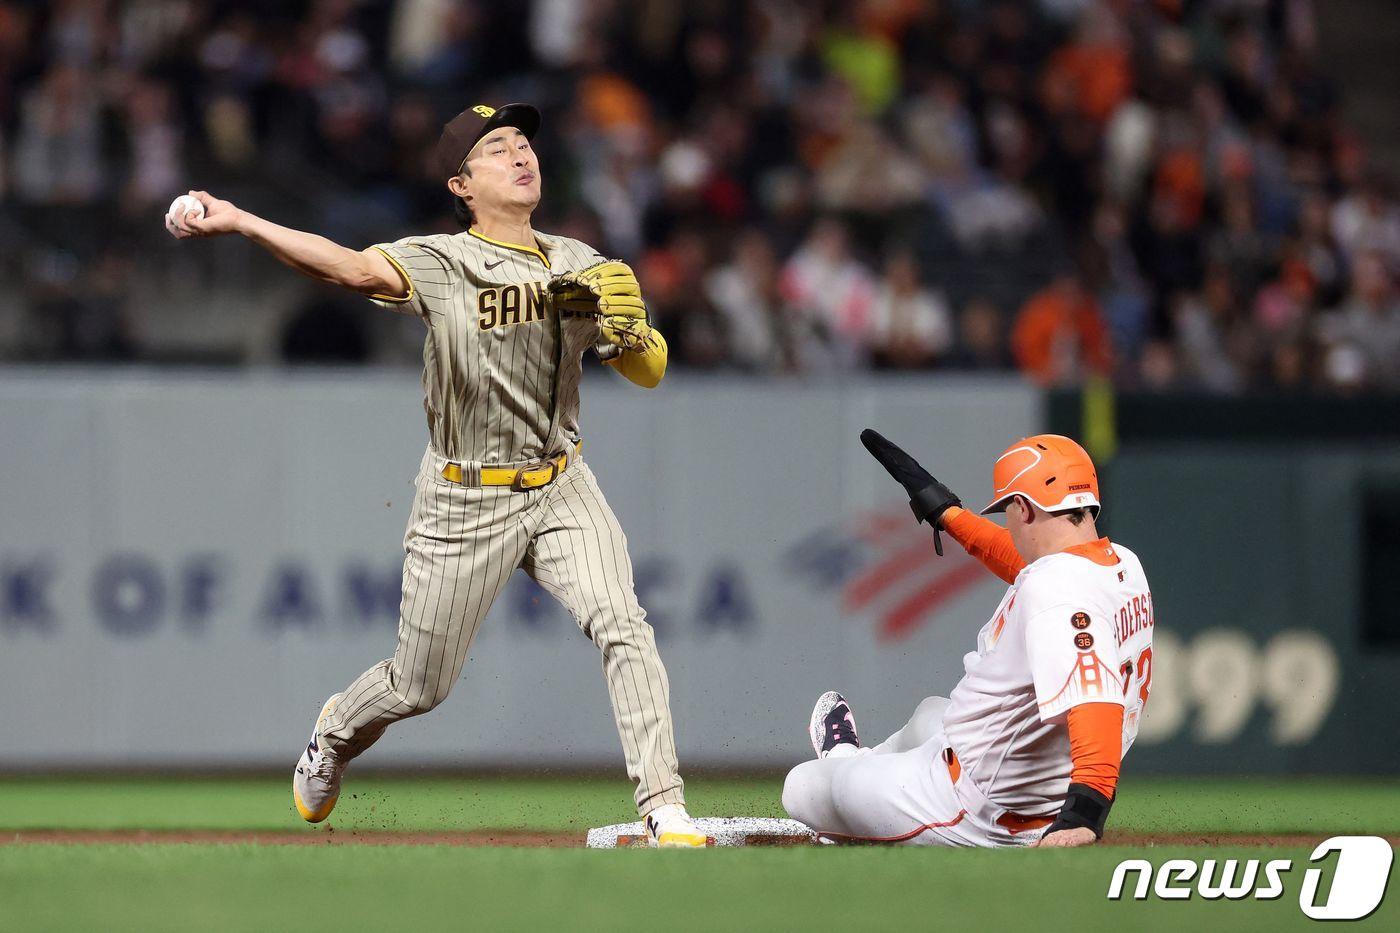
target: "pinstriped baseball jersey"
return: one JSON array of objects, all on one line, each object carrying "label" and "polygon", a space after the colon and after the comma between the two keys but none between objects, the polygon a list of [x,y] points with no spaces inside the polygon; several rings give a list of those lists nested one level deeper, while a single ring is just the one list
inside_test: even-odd
[{"label": "pinstriped baseball jersey", "polygon": [[561,454],[579,442],[579,387],[583,353],[598,341],[600,329],[594,317],[560,318],[551,306],[546,286],[552,276],[596,264],[605,257],[578,240],[536,234],[539,250],[503,243],[471,231],[455,234],[411,237],[377,246],[405,276],[411,290],[403,300],[374,296],[376,304],[422,317],[428,328],[424,349],[424,401],[433,448],[450,461],[511,464]]},{"label": "pinstriped baseball jersey", "polygon": [[[427,712],[445,699],[463,670],[475,636],[513,571],[521,568],[568,609],[581,629],[598,647],[638,811],[684,802],[669,705],[669,682],[644,611],[638,602],[626,539],[588,464],[576,452],[582,354],[599,339],[600,328],[592,317],[559,318],[545,288],[550,276],[592,265],[603,258],[584,244],[567,238],[538,236],[539,250],[516,246],[469,233],[411,238],[377,247],[399,268],[410,289],[404,299],[374,298],[381,305],[419,315],[426,323],[424,390],[431,440],[420,467],[407,534],[396,654],[362,673],[325,708],[318,731],[322,749],[344,763],[364,752],[395,722]],[[568,452],[567,467],[546,485],[527,489],[481,485],[477,464],[511,465]],[[464,464],[460,484],[443,474],[448,461]]]}]

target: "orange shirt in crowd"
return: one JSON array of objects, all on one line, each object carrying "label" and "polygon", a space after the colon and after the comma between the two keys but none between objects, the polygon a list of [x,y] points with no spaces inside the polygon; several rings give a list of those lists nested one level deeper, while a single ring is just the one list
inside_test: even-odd
[{"label": "orange shirt in crowd", "polygon": [[1094,297],[1063,278],[1033,295],[1017,315],[1011,336],[1012,351],[1021,371],[1040,384],[1053,384],[1075,379],[1087,373],[1107,373],[1111,364],[1111,348],[1108,331]]},{"label": "orange shirt in crowd", "polygon": [[1083,115],[1100,124],[1106,121],[1131,92],[1133,77],[1129,56],[1125,49],[1110,45],[1074,45],[1062,49],[1053,56],[1049,65],[1050,79],[1064,82],[1072,89],[1077,108]]}]

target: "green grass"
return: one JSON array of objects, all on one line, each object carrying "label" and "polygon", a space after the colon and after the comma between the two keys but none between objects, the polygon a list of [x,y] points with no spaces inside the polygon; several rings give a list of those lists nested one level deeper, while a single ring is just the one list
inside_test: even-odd
[{"label": "green grass", "polygon": [[[86,779],[0,778],[0,829],[188,829],[316,832],[301,821],[292,806],[289,778],[280,776],[220,779]],[[468,830],[490,828],[541,830],[576,830],[582,835],[591,826],[637,820],[630,783],[592,778],[396,778],[349,775],[331,823],[343,830]],[[694,813],[780,815],[780,777],[769,780],[705,780],[692,782],[687,788],[689,806]]]},{"label": "green grass", "polygon": [[[154,778],[0,778],[0,829],[185,829],[317,831],[299,821],[291,805],[289,780],[281,775],[268,777],[164,779]],[[1115,829],[1135,832],[1400,834],[1400,789],[1394,782],[1326,779],[1152,779],[1128,777],[1123,783],[1110,825]],[[350,773],[332,822],[340,829],[455,830],[494,828],[584,831],[591,826],[636,819],[627,782],[594,778],[508,777],[414,778]],[[766,779],[694,778],[687,786],[688,805],[694,814],[783,816],[780,803],[781,775]]]},{"label": "green grass", "polygon": [[[1278,930],[1307,928],[1293,895],[1268,903],[1163,903],[1108,902],[1103,895],[1120,854],[1109,850],[1062,853],[911,850],[725,850],[678,852],[432,848],[260,848],[249,846],[38,846],[0,849],[0,888],[8,892],[3,909],[26,929],[195,930],[402,930],[447,928],[481,930],[998,930],[1179,930],[1191,923],[1199,929]],[[1400,912],[1388,909],[1361,927],[1391,925]],[[1306,850],[1285,853],[1303,860]]]},{"label": "green grass", "polygon": [[[1101,848],[1064,852],[867,849],[722,850],[677,852],[496,849],[397,846],[271,847],[202,844],[112,845],[29,844],[0,846],[0,930],[398,930],[402,929],[731,930],[842,928],[856,930],[1181,930],[1278,930],[1311,928],[1296,906],[1306,849],[1284,851],[1157,848],[1143,854],[1155,864],[1174,856],[1292,858],[1295,866],[1283,898],[1272,902],[1108,902],[1105,895],[1113,867],[1132,850]],[[301,825],[290,808],[287,781],[279,777],[222,779],[0,779],[0,832],[35,829],[201,829],[324,832]],[[397,778],[352,774],[333,821],[339,830],[507,828],[569,831],[634,818],[625,782],[583,778]],[[1110,825],[1137,832],[1400,833],[1400,790],[1392,783],[1357,781],[1151,780],[1129,778]],[[778,781],[700,778],[687,789],[695,813],[779,815]],[[1400,923],[1399,894],[1356,929],[1395,928]]]}]

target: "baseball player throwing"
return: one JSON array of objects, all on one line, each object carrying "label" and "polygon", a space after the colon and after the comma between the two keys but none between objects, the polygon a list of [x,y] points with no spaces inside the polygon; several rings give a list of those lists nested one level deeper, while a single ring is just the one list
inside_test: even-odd
[{"label": "baseball player throwing", "polygon": [[293,775],[294,802],[307,822],[326,820],[338,798],[344,769],[394,722],[429,711],[445,699],[459,675],[477,630],[513,571],[520,567],[563,604],[599,649],[635,799],[653,847],[703,846],[705,841],[686,812],[674,745],[667,675],[637,597],[625,537],[580,451],[579,390],[583,354],[590,348],[632,382],[651,389],[662,379],[668,358],[665,340],[651,325],[632,269],[575,240],[536,233],[530,219],[541,197],[541,171],[531,141],[541,122],[535,107],[513,103],[498,110],[476,105],[446,124],[433,156],[466,231],[449,235],[415,236],[356,252],[309,233],[283,228],[203,192],[190,192],[199,204],[177,209],[167,222],[176,237],[241,233],[302,274],[361,293],[379,305],[416,316],[426,324],[423,383],[430,442],[421,462],[406,536],[397,649],[326,702]]},{"label": "baseball player throwing", "polygon": [[937,530],[941,527],[1010,587],[992,617],[978,633],[977,650],[964,656],[965,673],[949,698],[925,698],[907,724],[879,746],[861,747],[849,703],[837,692],[824,693],[814,708],[809,731],[819,759],[796,766],[787,776],[782,799],[788,813],[831,840],[954,846],[1082,846],[1100,840],[1114,796],[1122,757],[1133,742],[1152,681],[1152,596],[1137,556],[1094,530],[1100,503],[1096,471],[1088,454],[1075,442],[1059,435],[1039,435],[1015,442],[997,459],[993,471],[994,498],[982,512],[1006,512],[1007,529],[962,509],[960,500],[908,455],[873,430],[860,435],[867,448],[908,491],[916,518]]}]

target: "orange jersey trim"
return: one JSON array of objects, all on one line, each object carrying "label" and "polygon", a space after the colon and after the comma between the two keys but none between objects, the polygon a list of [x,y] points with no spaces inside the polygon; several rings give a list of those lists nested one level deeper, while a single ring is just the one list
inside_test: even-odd
[{"label": "orange jersey trim", "polygon": [[1115,703],[1084,703],[1071,708],[1067,717],[1072,765],[1070,781],[1091,787],[1112,800],[1114,796],[1121,765],[1124,707]]},{"label": "orange jersey trim", "polygon": [[968,554],[982,563],[988,570],[1008,584],[1013,582],[1026,563],[1012,543],[1009,531],[989,519],[980,516],[960,507],[954,506],[945,511],[941,519],[942,526],[964,549]]},{"label": "orange jersey trim", "polygon": [[[977,559],[994,574],[1010,585],[1026,563],[1013,544],[1008,530],[990,520],[957,506],[952,506],[941,517],[942,527],[960,544],[969,555]],[[1087,559],[1102,566],[1113,566],[1121,562],[1108,537],[1102,537],[1094,541],[1072,546],[1062,552]]]},{"label": "orange jersey trim", "polygon": [[1108,537],[1102,537],[1094,541],[1068,547],[1062,552],[1085,558],[1102,566],[1114,566],[1120,561]]}]

